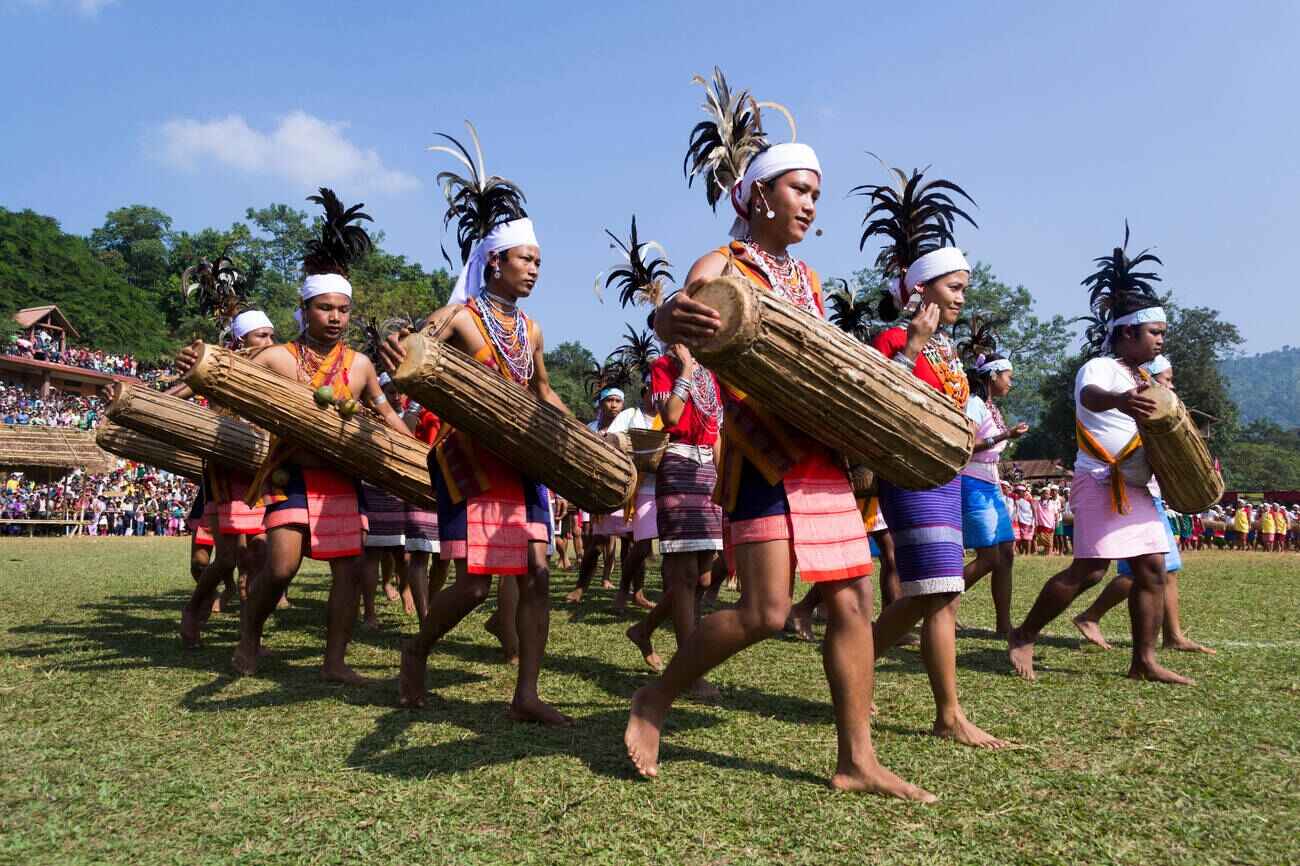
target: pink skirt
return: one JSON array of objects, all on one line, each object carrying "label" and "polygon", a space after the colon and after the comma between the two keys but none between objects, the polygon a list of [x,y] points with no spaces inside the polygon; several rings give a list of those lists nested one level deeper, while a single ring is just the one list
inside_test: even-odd
[{"label": "pink skirt", "polygon": [[1129,508],[1128,514],[1118,514],[1112,505],[1109,484],[1096,479],[1089,472],[1075,472],[1071,488],[1071,506],[1074,513],[1074,558],[1120,560],[1148,554],[1163,554],[1169,551],[1166,522],[1156,509],[1153,497],[1147,488],[1125,484]]},{"label": "pink skirt", "polygon": [[652,488],[649,492],[637,491],[635,499],[635,510],[632,522],[632,532],[634,541],[652,540],[658,537],[656,498],[655,492]]},{"label": "pink skirt", "polygon": [[634,528],[627,521],[622,509],[611,514],[593,517],[592,532],[593,536],[620,536],[632,533]]}]

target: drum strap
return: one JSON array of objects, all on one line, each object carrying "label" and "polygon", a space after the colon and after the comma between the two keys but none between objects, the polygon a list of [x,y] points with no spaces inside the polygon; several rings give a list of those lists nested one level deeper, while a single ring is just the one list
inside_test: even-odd
[{"label": "drum strap", "polygon": [[1112,506],[1117,514],[1127,514],[1130,510],[1123,477],[1119,468],[1121,463],[1135,452],[1141,445],[1140,434],[1135,433],[1131,440],[1116,455],[1112,457],[1076,417],[1076,437],[1079,448],[1094,458],[1106,464],[1109,468],[1109,480]]}]

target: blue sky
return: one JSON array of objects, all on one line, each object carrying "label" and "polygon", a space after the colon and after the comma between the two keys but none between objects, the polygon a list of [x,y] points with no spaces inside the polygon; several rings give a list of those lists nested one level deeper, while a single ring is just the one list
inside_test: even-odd
[{"label": "blue sky", "polygon": [[723,241],[729,217],[709,211],[700,188],[688,189],[680,171],[688,131],[702,115],[690,75],[721,65],[733,84],[792,108],[802,140],[818,148],[825,174],[818,224],[826,232],[797,251],[825,276],[846,275],[875,256],[856,248],[864,200],[844,196],[855,184],[885,179],[868,150],[899,167],[924,166],[963,185],[977,199],[979,230],[961,230],[958,242],[1006,281],[1031,288],[1041,313],[1081,314],[1087,301],[1079,284],[1093,258],[1120,241],[1126,216],[1138,246],[1154,246],[1179,302],[1216,307],[1241,328],[1249,352],[1300,343],[1292,264],[1278,253],[1293,248],[1300,225],[1300,159],[1297,155],[1300,5],[1292,3],[1002,3],[998,4],[746,3],[203,3],[84,0],[0,0],[0,72],[10,84],[0,110],[0,205],[52,214],[69,230],[86,234],[111,208],[137,202],[161,207],[184,229],[230,225],[250,205],[301,201],[316,185],[331,185],[349,202],[364,200],[393,249],[432,266],[440,264],[443,204],[433,176],[450,161],[424,151],[439,130],[461,136],[465,117],[477,123],[490,169],[523,185],[543,243],[543,276],[530,307],[552,344],[578,338],[600,352],[613,347],[625,322],[644,319],[592,294],[594,275],[614,262],[601,229],[624,233],[634,211],[643,235],[664,242],[681,276],[692,260]]}]

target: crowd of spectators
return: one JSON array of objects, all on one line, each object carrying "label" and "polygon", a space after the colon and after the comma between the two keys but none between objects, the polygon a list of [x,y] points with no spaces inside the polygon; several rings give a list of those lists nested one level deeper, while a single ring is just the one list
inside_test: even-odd
[{"label": "crowd of spectators", "polygon": [[137,376],[142,365],[129,353],[110,353],[100,350],[74,346],[60,349],[57,341],[45,330],[37,327],[32,340],[22,336],[17,336],[4,352],[10,355],[88,369],[114,375]]},{"label": "crowd of spectators", "polygon": [[84,397],[51,390],[43,399],[38,392],[24,387],[0,383],[0,423],[6,424],[77,428],[85,430],[93,429],[102,417],[104,403],[99,397]]},{"label": "crowd of spectators", "polygon": [[0,494],[0,534],[26,534],[27,525],[10,522],[30,519],[68,521],[63,525],[38,526],[36,534],[144,536],[173,536],[187,532],[185,520],[191,503],[197,491],[195,485],[182,478],[163,471],[124,461],[119,468],[108,474],[88,474],[79,468],[58,481],[40,482],[29,478],[23,473],[8,473]]}]

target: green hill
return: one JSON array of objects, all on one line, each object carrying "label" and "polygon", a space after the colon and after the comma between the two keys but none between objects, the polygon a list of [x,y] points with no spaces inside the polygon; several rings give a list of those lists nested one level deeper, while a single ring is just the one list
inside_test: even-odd
[{"label": "green hill", "polygon": [[1285,346],[1280,350],[1220,362],[1220,368],[1228,381],[1231,396],[1238,406],[1242,423],[1248,423],[1257,420],[1268,420],[1283,428],[1300,428],[1300,348]]}]

